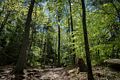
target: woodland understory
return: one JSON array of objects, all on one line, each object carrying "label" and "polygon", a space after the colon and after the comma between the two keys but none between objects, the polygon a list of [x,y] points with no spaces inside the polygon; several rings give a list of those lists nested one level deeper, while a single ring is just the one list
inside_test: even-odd
[{"label": "woodland understory", "polygon": [[0,0],[0,80],[120,80],[120,0]]}]

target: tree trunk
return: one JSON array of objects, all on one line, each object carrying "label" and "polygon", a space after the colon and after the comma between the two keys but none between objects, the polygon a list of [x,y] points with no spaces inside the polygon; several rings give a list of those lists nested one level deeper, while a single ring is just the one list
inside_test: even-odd
[{"label": "tree trunk", "polygon": [[86,19],[86,13],[85,2],[84,1],[86,0],[81,0],[82,4],[82,22],[83,26],[84,38],[85,47],[86,57],[87,64],[88,72],[88,80],[94,80],[93,76],[91,63],[90,54],[89,48],[88,37],[87,32]]},{"label": "tree trunk", "polygon": [[30,3],[29,10],[27,16],[26,22],[25,25],[25,29],[23,39],[21,48],[18,61],[16,65],[15,72],[17,74],[23,73],[23,69],[24,69],[27,58],[27,52],[29,45],[29,40],[30,28],[30,24],[32,20],[32,14],[34,6],[35,0],[31,0],[31,5]]},{"label": "tree trunk", "polygon": [[[58,23],[58,66],[60,66],[60,25]],[[58,22],[60,22],[60,16],[58,12]]]},{"label": "tree trunk", "polygon": [[35,25],[32,25],[32,28],[30,29],[32,29],[30,37],[29,44],[28,52],[26,53],[28,53],[27,58],[30,58],[26,60],[28,61],[27,62],[30,60],[29,65],[31,62],[31,60],[32,58],[30,54],[31,54],[31,50],[33,50],[31,48],[34,42],[35,29]]},{"label": "tree trunk", "polygon": [[[71,29],[70,29],[72,34],[72,38],[74,38],[73,31],[73,23],[72,14],[71,1],[72,0],[68,0],[70,9],[70,23]],[[73,47],[72,51],[73,55],[73,64],[75,64],[76,60],[75,62],[76,58],[76,57],[74,45],[73,43],[72,47]],[[71,41],[74,43],[74,40]]]},{"label": "tree trunk", "polygon": [[[70,18],[68,17],[68,31],[67,32],[70,33]],[[69,15],[68,15],[69,16]]]}]

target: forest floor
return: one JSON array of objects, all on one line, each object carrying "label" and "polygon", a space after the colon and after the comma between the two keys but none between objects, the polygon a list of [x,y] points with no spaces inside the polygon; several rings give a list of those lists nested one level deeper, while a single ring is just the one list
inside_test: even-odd
[{"label": "forest floor", "polygon": [[[11,74],[12,68],[13,70],[12,66],[8,66],[9,65],[5,66],[0,66],[0,80],[87,80],[87,76],[86,72],[78,72],[78,69],[76,68],[51,68],[45,69],[33,68],[29,68],[24,70],[24,75],[20,76],[19,74],[19,79],[15,79],[15,75],[13,74]],[[95,80],[120,80],[120,72],[112,70],[107,67],[95,66],[97,67],[93,67],[93,72]]]}]

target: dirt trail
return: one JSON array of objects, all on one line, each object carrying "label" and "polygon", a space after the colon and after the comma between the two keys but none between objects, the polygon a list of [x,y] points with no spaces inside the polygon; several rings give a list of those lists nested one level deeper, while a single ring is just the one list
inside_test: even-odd
[{"label": "dirt trail", "polygon": [[[25,69],[24,71],[24,75],[19,75],[19,79],[16,79],[19,80],[87,80],[87,74],[84,72],[80,72],[79,74],[76,68],[69,69],[61,68],[52,68],[44,69],[32,68],[28,68],[30,69]],[[93,70],[93,72],[95,80],[120,80],[120,72],[113,71],[106,67],[94,67]],[[5,67],[0,67],[0,80],[16,80],[15,78],[15,75],[10,74],[11,70],[12,72],[12,67],[10,66],[5,66],[7,67],[3,66]]]}]

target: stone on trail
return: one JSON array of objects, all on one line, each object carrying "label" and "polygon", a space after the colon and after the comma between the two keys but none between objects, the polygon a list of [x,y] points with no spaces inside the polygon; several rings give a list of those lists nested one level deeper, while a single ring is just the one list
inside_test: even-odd
[{"label": "stone on trail", "polygon": [[109,67],[110,67],[116,70],[119,70],[120,72],[120,59],[108,59],[103,62],[109,65]]}]

